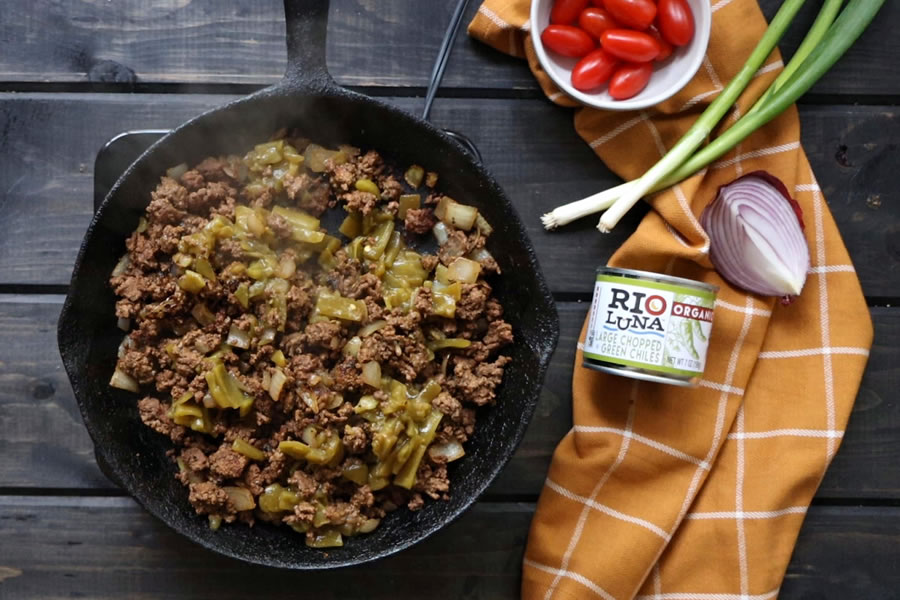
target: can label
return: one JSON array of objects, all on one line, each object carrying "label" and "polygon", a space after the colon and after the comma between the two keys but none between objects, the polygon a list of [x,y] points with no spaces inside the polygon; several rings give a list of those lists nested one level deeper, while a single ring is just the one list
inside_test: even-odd
[{"label": "can label", "polygon": [[700,377],[703,373],[714,312],[715,292],[669,283],[605,274],[597,275],[583,353],[586,358],[642,369],[657,373],[687,377]]}]

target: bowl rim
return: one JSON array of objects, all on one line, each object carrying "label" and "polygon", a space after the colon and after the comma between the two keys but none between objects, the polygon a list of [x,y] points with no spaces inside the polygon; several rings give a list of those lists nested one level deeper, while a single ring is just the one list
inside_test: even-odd
[{"label": "bowl rim", "polygon": [[[690,43],[702,42],[702,51],[698,51],[693,55],[689,55],[690,61],[685,60],[688,67],[666,93],[641,98],[641,93],[631,99],[607,101],[577,90],[568,82],[560,78],[552,69],[548,69],[547,65],[551,60],[537,32],[538,11],[542,3],[554,1],[552,0],[531,0],[529,22],[531,39],[541,67],[557,87],[567,96],[582,105],[604,110],[625,111],[648,108],[667,100],[679,92],[693,79],[707,54],[712,24],[712,9],[709,3],[702,0],[698,3],[705,18],[701,19],[705,26],[696,30],[694,39]],[[699,21],[695,17],[695,24]]]}]

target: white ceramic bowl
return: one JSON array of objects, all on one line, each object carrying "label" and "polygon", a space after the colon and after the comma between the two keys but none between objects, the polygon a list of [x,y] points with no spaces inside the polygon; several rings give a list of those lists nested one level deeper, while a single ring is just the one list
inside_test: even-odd
[{"label": "white ceramic bowl", "polygon": [[606,110],[631,110],[649,107],[667,99],[679,91],[692,79],[702,62],[708,45],[711,23],[711,8],[709,0],[687,0],[693,14],[695,25],[695,35],[688,45],[675,48],[671,56],[665,61],[654,64],[654,72],[647,86],[637,96],[624,100],[615,100],[609,95],[605,86],[589,93],[579,91],[571,85],[571,72],[578,59],[565,57],[544,48],[540,38],[541,32],[548,26],[553,0],[532,0],[530,19],[532,37],[537,55],[543,68],[560,89],[582,104]]}]

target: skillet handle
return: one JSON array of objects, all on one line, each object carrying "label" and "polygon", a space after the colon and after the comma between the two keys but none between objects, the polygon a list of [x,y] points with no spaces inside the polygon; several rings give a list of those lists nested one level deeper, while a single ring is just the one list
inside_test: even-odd
[{"label": "skillet handle", "polygon": [[283,0],[286,18],[287,50],[287,59],[288,63],[284,81],[288,86],[303,88],[317,88],[334,83],[326,66],[326,36],[329,0]]}]

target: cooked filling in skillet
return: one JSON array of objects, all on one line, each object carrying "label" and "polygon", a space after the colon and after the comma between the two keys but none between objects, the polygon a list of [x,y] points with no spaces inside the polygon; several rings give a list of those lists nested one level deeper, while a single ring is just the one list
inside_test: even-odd
[{"label": "cooked filling in skillet", "polygon": [[[304,534],[310,547],[341,546],[343,537],[372,531],[389,510],[422,508],[426,498],[447,499],[450,489],[446,464],[461,457],[475,426],[475,408],[492,403],[509,357],[498,353],[514,336],[485,277],[499,274],[499,267],[484,245],[492,227],[477,210],[434,191],[438,176],[415,165],[396,174],[377,153],[342,145],[333,151],[284,132],[241,157],[207,158],[192,169],[180,164],[163,177],[109,282],[117,295],[116,316],[125,332],[111,386],[142,394],[137,406],[143,423],[172,440],[178,478],[188,489],[190,504],[216,528],[224,521],[283,523]],[[339,203],[347,212],[336,238],[325,231],[317,217]],[[438,241],[436,255],[417,251],[432,235]]]}]

